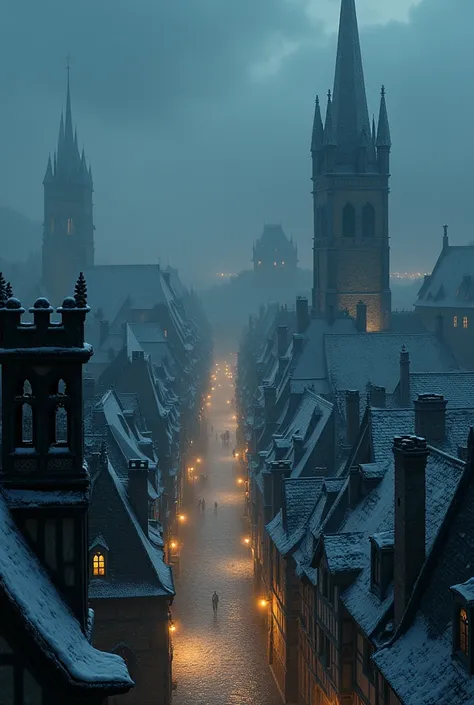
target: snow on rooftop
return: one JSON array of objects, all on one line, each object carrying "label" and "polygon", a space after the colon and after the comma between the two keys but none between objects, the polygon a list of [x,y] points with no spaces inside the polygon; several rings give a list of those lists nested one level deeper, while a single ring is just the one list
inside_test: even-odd
[{"label": "snow on rooftop", "polygon": [[463,583],[456,585],[452,586],[452,590],[456,592],[465,600],[469,603],[474,602],[474,577]]},{"label": "snow on rooftop", "polygon": [[0,587],[19,608],[26,622],[30,624],[34,633],[35,639],[42,649],[46,648],[54,659],[67,671],[74,680],[88,684],[105,687],[109,684],[128,686],[133,685],[124,662],[119,656],[99,651],[90,644],[81,630],[79,623],[64,602],[51,582],[46,572],[27,545],[13,521],[3,498],[0,495]]},{"label": "snow on rooftop", "polygon": [[360,570],[364,564],[363,556],[364,552],[363,542],[365,537],[363,533],[359,532],[351,533],[324,534],[324,548],[329,571],[333,574],[335,573]]},{"label": "snow on rooftop", "polygon": [[453,307],[471,308],[474,304],[472,274],[474,270],[474,246],[449,246],[441,255],[433,271],[420,290],[415,306],[440,308]]}]

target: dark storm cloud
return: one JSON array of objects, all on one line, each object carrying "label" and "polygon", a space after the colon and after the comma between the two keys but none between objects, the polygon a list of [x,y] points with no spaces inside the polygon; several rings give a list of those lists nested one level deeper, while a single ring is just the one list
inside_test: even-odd
[{"label": "dark storm cloud", "polygon": [[[94,170],[98,257],[110,261],[169,259],[197,283],[217,269],[236,269],[249,264],[252,240],[259,235],[264,221],[282,221],[288,233],[298,238],[301,261],[309,267],[311,246],[311,212],[309,146],[314,96],[317,90],[324,97],[333,80],[336,37],[326,37],[304,17],[305,0],[162,0],[158,2],[21,0],[4,10],[0,38],[0,78],[3,102],[0,129],[5,136],[3,170],[0,180],[5,202],[29,214],[41,214],[41,181],[46,157],[54,142],[64,91],[63,67],[68,50],[72,54],[74,112]],[[385,82],[393,138],[392,221],[392,259],[395,269],[430,266],[440,245],[442,223],[450,222],[453,240],[464,242],[472,239],[469,211],[474,146],[471,139],[474,105],[471,87],[474,49],[469,35],[474,19],[474,4],[469,0],[422,0],[409,22],[362,28],[361,37],[370,109],[377,112],[380,87]],[[278,65],[267,61],[289,46],[296,50]]]}]

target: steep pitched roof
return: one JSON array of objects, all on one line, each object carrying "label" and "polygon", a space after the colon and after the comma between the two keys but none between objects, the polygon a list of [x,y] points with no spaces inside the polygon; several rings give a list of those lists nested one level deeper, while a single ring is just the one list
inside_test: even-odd
[{"label": "steep pitched roof", "polygon": [[458,408],[467,408],[474,407],[474,372],[462,371],[456,371],[454,372],[422,372],[410,374],[410,398],[415,399],[421,394],[433,394],[442,395],[448,402],[449,409]]},{"label": "steep pitched roof", "polygon": [[[425,277],[425,281],[420,290],[415,305],[416,307],[443,308],[469,308],[474,306],[474,246],[470,245],[464,246],[448,246],[443,249],[431,275]],[[447,325],[452,325],[451,321],[447,321]]]},{"label": "steep pitched roof", "polygon": [[11,610],[19,626],[42,654],[64,684],[82,690],[102,690],[111,694],[125,692],[133,685],[123,661],[120,657],[99,651],[91,645],[82,631],[78,622],[60,596],[43,567],[28,546],[15,524],[0,492],[0,603],[3,614]]},{"label": "steep pitched roof", "polygon": [[144,533],[130,505],[124,485],[109,460],[94,479],[89,519],[89,535],[91,540],[100,535],[107,543],[109,551],[107,558],[107,577],[90,580],[90,598],[131,597],[147,597],[151,596],[171,598],[175,594],[171,568],[165,564],[162,551],[155,547]]},{"label": "steep pitched roof", "polygon": [[410,355],[410,368],[412,372],[443,372],[458,369],[456,362],[445,346],[440,343],[434,335],[426,334],[359,333],[352,335],[342,335],[326,334],[325,344],[328,373],[333,389],[340,390],[353,389],[365,394],[368,383],[385,387],[388,394],[394,392],[399,380],[399,358],[401,349],[404,344]]},{"label": "steep pitched roof", "polygon": [[472,464],[468,463],[465,470],[425,564],[398,632],[385,649],[380,649],[374,656],[375,663],[404,705],[449,705],[453,702],[466,703],[474,701],[474,680],[465,667],[452,654],[452,597],[450,589],[454,584],[468,581],[473,576],[474,556],[474,538],[472,533],[474,500],[474,486]]}]

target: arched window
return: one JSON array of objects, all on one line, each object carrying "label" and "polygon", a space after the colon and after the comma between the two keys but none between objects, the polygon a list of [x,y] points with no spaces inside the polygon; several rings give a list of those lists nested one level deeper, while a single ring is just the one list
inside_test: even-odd
[{"label": "arched window", "polygon": [[22,390],[23,396],[31,396],[32,394],[32,390],[31,383],[28,381],[30,380],[25,380],[23,384],[23,388]]},{"label": "arched window", "polygon": [[62,379],[60,379],[58,383],[58,387],[57,388],[58,394],[66,395],[67,393],[67,389],[65,381]]},{"label": "arched window", "polygon": [[21,411],[21,434],[22,444],[27,445],[33,445],[33,412],[31,404],[27,402],[22,404]]},{"label": "arched window", "polygon": [[362,212],[362,229],[363,237],[375,237],[375,210],[373,206],[369,203],[364,205]]},{"label": "arched window", "polygon": [[92,572],[94,577],[105,577],[106,573],[105,558],[104,554],[100,551],[96,551],[93,555],[92,564]]},{"label": "arched window", "polygon": [[469,650],[469,624],[467,612],[464,608],[461,608],[459,614],[459,648],[462,653],[466,656],[468,656]]},{"label": "arched window", "polygon": [[465,316],[463,318],[463,328],[466,329],[468,328],[468,318],[469,317]]},{"label": "arched window", "polygon": [[346,203],[343,209],[343,237],[355,237],[356,231],[356,221],[355,210],[354,206],[350,203]]},{"label": "arched window", "polygon": [[453,327],[456,328],[458,327],[458,317],[456,314],[453,318]]},{"label": "arched window", "polygon": [[55,416],[55,441],[57,444],[68,445],[68,417],[66,408],[61,404],[56,407]]}]

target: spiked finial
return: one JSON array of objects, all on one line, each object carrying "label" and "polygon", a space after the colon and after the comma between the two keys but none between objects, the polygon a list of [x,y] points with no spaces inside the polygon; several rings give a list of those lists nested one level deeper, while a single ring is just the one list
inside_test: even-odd
[{"label": "spiked finial", "polygon": [[375,146],[376,140],[376,130],[375,117],[373,114],[372,121],[372,140]]},{"label": "spiked finial", "polygon": [[391,139],[385,95],[385,87],[382,85],[381,93],[380,108],[378,126],[376,144],[377,148],[381,147],[391,149]]},{"label": "spiked finial", "polygon": [[337,146],[337,141],[333,125],[332,112],[332,107],[331,92],[329,89],[327,96],[328,101],[327,106],[326,117],[324,129],[324,146]]},{"label": "spiked finial", "polygon": [[85,278],[83,272],[81,272],[78,278],[75,286],[74,297],[76,304],[78,308],[87,308],[87,287]]},{"label": "spiked finial", "polygon": [[10,282],[7,282],[5,286],[5,290],[6,298],[9,299],[13,297],[13,291],[12,286]]},{"label": "spiked finial", "polygon": [[51,155],[49,155],[48,160],[47,166],[45,174],[43,181],[43,184],[50,182],[53,180],[53,171],[51,159]]},{"label": "spiked finial", "polygon": [[7,299],[6,292],[6,282],[2,272],[0,272],[0,308],[4,308]]},{"label": "spiked finial", "polygon": [[323,145],[324,133],[321,115],[320,105],[319,100],[319,96],[316,96],[315,109],[314,115],[312,136],[311,149],[312,153],[316,152],[322,149]]}]

